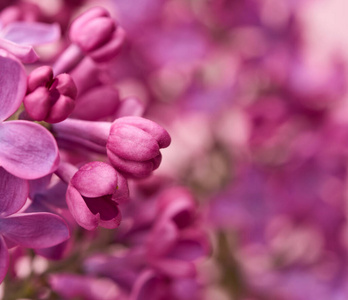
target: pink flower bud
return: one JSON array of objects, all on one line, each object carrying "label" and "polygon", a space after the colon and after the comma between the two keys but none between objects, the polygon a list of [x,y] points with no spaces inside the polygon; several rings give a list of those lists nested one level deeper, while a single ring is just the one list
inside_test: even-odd
[{"label": "pink flower bud", "polygon": [[93,230],[99,226],[107,228],[115,228],[119,226],[121,219],[121,214],[118,208],[118,204],[128,201],[128,187],[126,179],[121,176],[112,166],[102,162],[92,162],[86,164],[77,171],[70,181],[68,188],[66,197],[68,206],[71,213],[79,225],[88,230]]},{"label": "pink flower bud", "polygon": [[94,60],[98,62],[106,61],[112,59],[117,54],[120,47],[123,42],[125,35],[124,30],[118,26],[105,9],[101,7],[96,7],[89,10],[76,19],[72,24],[69,33],[71,41],[80,47],[82,51],[86,53]]},{"label": "pink flower bud", "polygon": [[161,161],[161,157],[160,148],[168,147],[171,141],[169,133],[156,123],[140,117],[125,117],[116,120],[112,125],[110,130],[110,134],[106,145],[108,157],[115,168],[126,174],[127,176],[140,178],[148,176],[153,170],[157,169]]},{"label": "pink flower bud", "polygon": [[33,120],[40,121],[45,121],[51,123],[57,123],[66,119],[72,112],[75,106],[75,100],[77,93],[76,87],[70,75],[66,74],[60,74],[54,78],[52,68],[47,66],[43,66],[36,69],[28,76],[28,84],[27,95],[24,100],[24,105],[28,114]]}]

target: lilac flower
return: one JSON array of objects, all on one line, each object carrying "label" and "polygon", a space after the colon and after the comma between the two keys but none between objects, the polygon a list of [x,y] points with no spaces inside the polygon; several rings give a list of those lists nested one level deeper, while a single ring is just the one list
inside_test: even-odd
[{"label": "lilac flower", "polygon": [[162,157],[159,149],[168,147],[171,141],[169,134],[161,127],[152,121],[137,117],[125,117],[116,120],[111,126],[110,133],[106,147],[108,156],[112,164],[119,170],[129,176],[140,177],[147,177],[151,172],[159,167]]},{"label": "lilac flower", "polygon": [[[2,167],[12,174],[21,178],[28,179],[33,179],[41,177],[53,172],[58,167],[59,158],[58,147],[52,135],[43,127],[35,123],[24,121],[9,121],[0,123],[0,163]],[[0,80],[1,84],[0,95],[0,121],[3,121],[11,116],[18,108],[23,100],[26,88],[26,78],[25,71],[21,63],[11,55],[0,49],[0,62],[1,66],[0,73]]]},{"label": "lilac flower", "polygon": [[54,78],[52,68],[48,66],[43,66],[34,70],[28,77],[28,88],[27,95],[24,99],[24,104],[27,114],[34,120],[39,121],[43,120],[50,123],[55,123],[60,122],[67,118],[72,112],[75,106],[75,100],[77,93],[76,87],[70,75],[68,74],[60,74]]},{"label": "lilac flower", "polygon": [[122,28],[118,26],[110,16],[108,11],[101,7],[94,7],[78,17],[72,24],[69,33],[71,41],[80,47],[82,51],[87,53],[94,60],[98,62],[103,62],[109,60],[115,56],[119,50],[119,48],[123,41],[124,37],[124,32]]},{"label": "lilac flower", "polygon": [[117,55],[122,44],[125,38],[125,32],[110,16],[108,11],[101,7],[95,7],[90,9],[76,19],[71,25],[69,33],[70,39],[73,43],[64,51],[55,63],[53,67],[54,73],[58,74],[71,71],[84,59],[85,55],[93,59],[96,63],[106,62],[112,59]]},{"label": "lilac flower", "polygon": [[23,247],[36,248],[46,248],[60,243],[68,239],[70,235],[69,230],[65,222],[59,216],[49,213],[16,213],[22,208],[26,201],[28,194],[28,185],[27,181],[11,175],[2,168],[0,168],[0,222],[0,281],[4,280],[8,267],[9,261],[9,257],[7,249],[7,244],[11,246],[18,245]]},{"label": "lilac flower", "polygon": [[140,117],[124,117],[115,120],[113,123],[103,122],[93,122],[78,120],[68,119],[52,126],[58,140],[64,140],[75,143],[100,153],[106,152],[111,163],[117,170],[128,177],[143,178],[149,176],[151,172],[159,167],[162,157],[160,151],[161,148],[168,147],[171,141],[170,137],[166,130],[154,122]]},{"label": "lilac flower", "polygon": [[[91,162],[86,164],[82,167],[75,173],[75,168],[72,165],[62,164],[56,173],[62,178],[67,178],[71,177],[67,191],[66,198],[69,209],[78,224],[88,230],[93,230],[99,226],[107,228],[115,228],[119,226],[121,219],[121,214],[118,207],[119,204],[128,201],[128,187],[127,182],[114,168],[107,164],[102,162]],[[71,178],[72,172],[74,174]]]}]

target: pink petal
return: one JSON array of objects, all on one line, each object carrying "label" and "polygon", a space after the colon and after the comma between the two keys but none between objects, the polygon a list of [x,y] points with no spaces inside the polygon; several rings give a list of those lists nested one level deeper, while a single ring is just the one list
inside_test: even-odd
[{"label": "pink petal", "polygon": [[29,186],[27,181],[19,178],[12,175],[2,168],[0,166],[0,213],[2,217],[10,215],[18,211],[22,208],[26,201],[28,196],[29,190]]},{"label": "pink petal", "polygon": [[0,49],[3,49],[10,53],[20,60],[21,62],[26,63],[32,63],[38,60],[38,56],[35,52],[32,46],[26,45],[20,45],[7,40],[2,38],[0,38]]},{"label": "pink petal", "polygon": [[107,154],[109,159],[112,164],[118,171],[122,172],[128,176],[129,176],[137,178],[143,178],[149,176],[150,174],[154,169],[154,161],[152,160],[147,161],[143,162],[140,162],[125,160],[119,157],[112,152],[107,149]]},{"label": "pink petal", "polygon": [[0,236],[0,283],[3,281],[6,275],[9,265],[9,255],[8,251],[7,246],[2,236]]},{"label": "pink petal", "polygon": [[99,215],[95,215],[91,212],[83,198],[79,192],[71,185],[69,185],[67,190],[66,199],[69,210],[76,221],[80,226],[88,230],[93,230],[98,227],[99,219]]},{"label": "pink petal", "polygon": [[60,217],[54,214],[48,213],[29,213],[25,214],[17,214],[0,220],[1,233],[9,240],[23,247],[34,248],[47,248],[58,244],[66,240],[70,237],[69,229],[64,220]]},{"label": "pink petal", "polygon": [[117,119],[113,124],[113,126],[116,126],[116,124],[125,124],[134,126],[139,128],[143,130],[148,133],[156,139],[160,147],[161,148],[165,148],[169,146],[171,141],[171,139],[167,131],[161,127],[161,126],[154,122],[150,120],[140,117],[132,116],[128,116],[130,117],[125,117]]},{"label": "pink petal", "polygon": [[99,217],[99,225],[105,228],[112,229],[116,228],[120,225],[121,219],[121,214],[118,208],[118,205],[113,201],[108,198],[110,197],[99,197],[97,198],[84,198],[87,205],[91,212]]},{"label": "pink petal", "polygon": [[83,196],[92,198],[93,197],[100,197],[106,195],[111,195],[115,192],[117,185],[118,177],[117,173],[113,167],[106,163],[96,161],[88,163],[81,167],[75,174],[71,180],[71,185],[73,185]]},{"label": "pink petal", "polygon": [[37,179],[55,171],[57,169],[59,162],[59,154],[57,145],[55,140],[51,133],[42,126],[32,122],[24,121],[10,121],[0,124],[0,163],[2,167],[12,174],[21,178],[28,179]]},{"label": "pink petal", "polygon": [[53,24],[40,23],[36,22],[12,22],[5,27],[1,32],[2,38],[6,39],[14,43],[22,45],[37,45],[50,43],[59,40],[61,35],[59,26],[57,23]]},{"label": "pink petal", "polygon": [[[18,108],[20,106],[25,95],[27,85],[26,74],[24,68],[20,62],[16,59],[4,51],[0,50],[0,81],[1,85],[0,92],[0,121],[4,120],[12,115]],[[0,48],[2,42],[0,38]]]}]

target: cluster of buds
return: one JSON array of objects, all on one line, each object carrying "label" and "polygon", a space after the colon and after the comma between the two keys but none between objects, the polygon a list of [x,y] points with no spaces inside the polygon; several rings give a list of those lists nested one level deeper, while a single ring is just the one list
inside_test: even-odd
[{"label": "cluster of buds", "polygon": [[[162,157],[159,149],[169,147],[171,139],[166,130],[156,123],[140,116],[144,110],[136,98],[120,99],[117,90],[99,78],[95,87],[98,92],[91,92],[89,85],[91,78],[75,78],[78,68],[93,68],[99,70],[99,64],[115,59],[124,40],[124,31],[103,7],[94,7],[78,17],[70,26],[65,50],[55,53],[56,59],[51,58],[52,63],[43,62],[32,46],[58,41],[61,35],[58,24],[49,25],[37,22],[35,18],[29,22],[20,14],[13,14],[16,10],[6,10],[0,16],[6,26],[0,29],[0,163],[0,212],[0,282],[4,281],[9,265],[9,249],[17,245],[26,248],[34,248],[37,254],[50,259],[61,259],[72,248],[73,241],[69,240],[72,231],[81,227],[87,230],[94,230],[100,227],[111,229],[119,227],[122,222],[122,208],[130,201],[128,183],[129,179],[149,177],[160,165]],[[87,113],[90,121],[78,119],[80,114],[85,115],[83,107],[87,101],[92,108]],[[109,106],[98,110],[100,95],[107,95]],[[39,65],[27,76],[28,68],[22,64],[35,62]],[[102,117],[112,121],[94,121]],[[78,161],[74,158],[76,153],[81,153]],[[79,110],[74,114],[75,107],[80,106]]]}]

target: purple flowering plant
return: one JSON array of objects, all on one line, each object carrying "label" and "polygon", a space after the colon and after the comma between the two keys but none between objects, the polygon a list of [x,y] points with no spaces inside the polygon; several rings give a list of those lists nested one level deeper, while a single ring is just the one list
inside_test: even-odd
[{"label": "purple flowering plant", "polygon": [[347,95],[348,41],[343,29],[346,25],[344,1],[216,0],[136,0],[67,0],[55,1],[33,0],[0,1],[0,299],[135,300],[309,300],[339,300],[348,298],[347,179],[348,114]]}]

